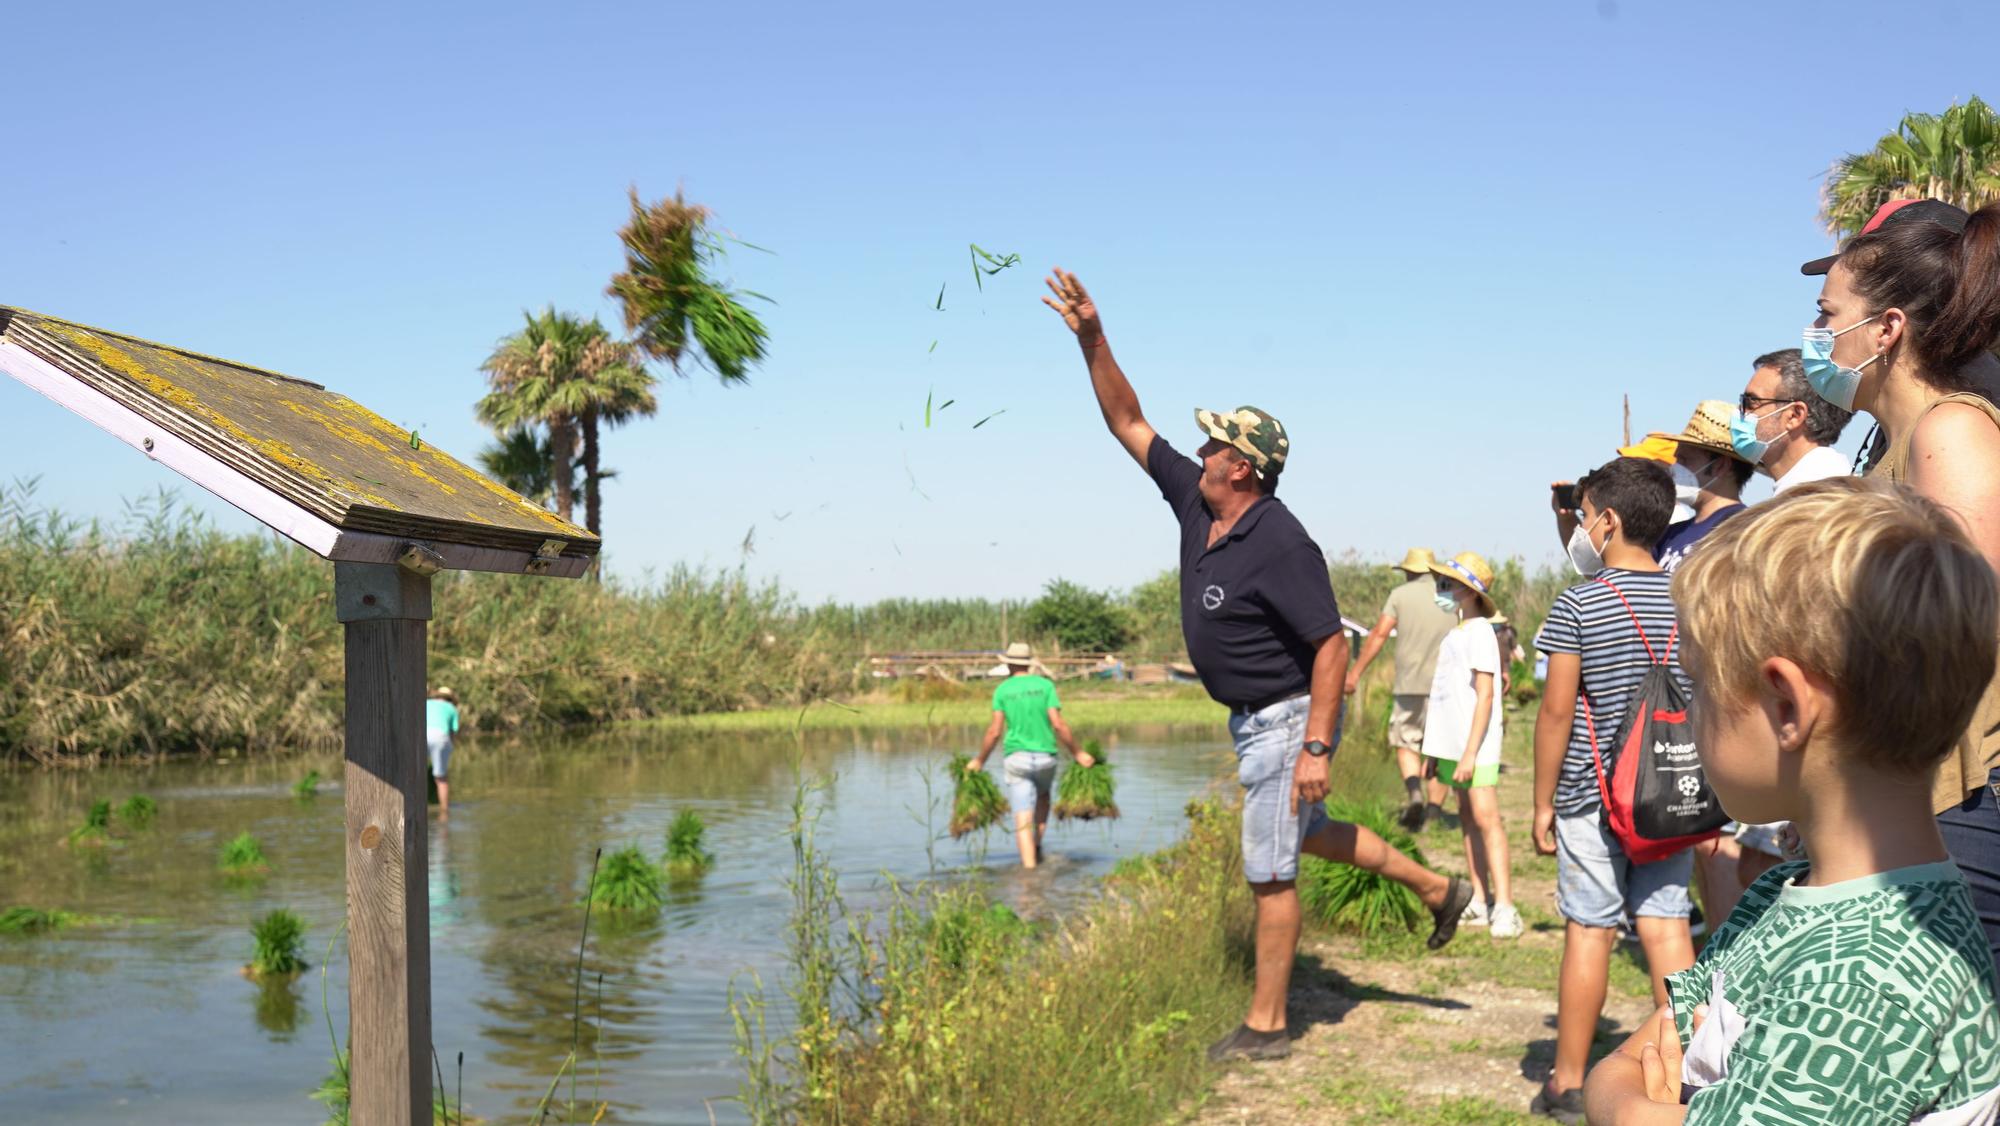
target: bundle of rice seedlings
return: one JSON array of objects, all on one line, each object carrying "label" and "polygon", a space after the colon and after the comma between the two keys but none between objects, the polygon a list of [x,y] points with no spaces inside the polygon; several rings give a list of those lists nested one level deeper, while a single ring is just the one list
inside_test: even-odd
[{"label": "bundle of rice seedlings", "polygon": [[1009,804],[992,777],[983,771],[968,772],[966,768],[972,760],[967,756],[955,756],[948,768],[956,783],[949,831],[954,840],[982,830],[1001,820],[1009,811]]},{"label": "bundle of rice seedlings", "polygon": [[146,795],[138,794],[131,796],[118,807],[117,814],[119,819],[136,828],[144,827],[150,824],[159,809],[155,800]]},{"label": "bundle of rice seedlings", "polygon": [[1121,815],[1114,799],[1114,785],[1111,766],[1105,759],[1101,744],[1096,740],[1087,740],[1082,747],[1094,760],[1091,767],[1080,767],[1072,763],[1064,768],[1057,785],[1057,800],[1053,808],[1054,815],[1060,820],[1078,819],[1087,821],[1099,818],[1116,819]]},{"label": "bundle of rice seedlings", "polygon": [[291,792],[295,798],[302,801],[310,799],[316,796],[318,784],[321,780],[320,772],[315,769],[309,771],[291,787]]},{"label": "bundle of rice seedlings", "polygon": [[226,875],[238,877],[261,875],[268,870],[268,864],[257,839],[248,832],[243,832],[225,844],[221,850],[218,863],[220,868]]},{"label": "bundle of rice seedlings", "polygon": [[254,921],[252,929],[254,947],[252,961],[243,969],[246,975],[255,978],[294,975],[308,966],[303,957],[303,940],[307,925],[301,917],[287,909],[279,908]]},{"label": "bundle of rice seedlings", "polygon": [[85,845],[100,845],[108,842],[110,825],[113,811],[111,803],[107,798],[94,801],[87,812],[85,822],[70,832],[67,838],[70,844]]},{"label": "bundle of rice seedlings", "polygon": [[79,917],[69,912],[58,910],[45,910],[24,906],[17,906],[0,913],[0,934],[35,934],[55,931],[78,921]]},{"label": "bundle of rice seedlings", "polygon": [[[1377,873],[1311,856],[1302,856],[1297,886],[1300,900],[1308,914],[1337,929],[1365,935],[1413,930],[1428,917],[1418,896],[1403,885]],[[1382,805],[1364,801],[1346,800],[1328,803],[1329,817],[1366,827],[1421,866],[1425,861],[1413,837],[1399,826]]]},{"label": "bundle of rice seedlings", "polygon": [[656,911],[663,903],[663,880],[660,870],[635,845],[604,856],[591,886],[589,898],[596,905],[619,911]]},{"label": "bundle of rice seedlings", "polygon": [[704,874],[714,864],[714,856],[702,847],[706,824],[695,811],[682,810],[669,825],[664,866],[669,877],[676,880],[692,880]]}]

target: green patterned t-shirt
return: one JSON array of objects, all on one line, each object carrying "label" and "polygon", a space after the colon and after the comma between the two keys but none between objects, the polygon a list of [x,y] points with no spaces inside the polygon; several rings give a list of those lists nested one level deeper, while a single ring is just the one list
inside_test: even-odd
[{"label": "green patterned t-shirt", "polygon": [[[1995,966],[1962,878],[1951,862],[1909,867],[1824,887],[1796,886],[1809,862],[1780,863],[1752,884],[1694,966],[1667,979],[1674,1017],[1685,1048],[1682,1084],[1697,1089],[1689,1105],[1688,1123],[1762,1124],[1923,1123],[1929,1126],[1994,1122],[2000,1107],[2000,1025]],[[1696,1005],[1709,1006],[1701,1030],[1689,1036]]]}]

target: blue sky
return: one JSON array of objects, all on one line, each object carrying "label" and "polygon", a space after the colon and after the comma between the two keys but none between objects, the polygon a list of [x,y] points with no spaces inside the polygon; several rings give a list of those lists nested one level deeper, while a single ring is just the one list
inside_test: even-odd
[{"label": "blue sky", "polygon": [[[948,595],[1027,596],[1052,576],[1121,587],[1172,565],[1175,534],[1157,494],[1103,430],[1071,337],[1037,299],[1050,264],[1074,268],[1097,295],[1112,339],[1155,425],[1191,449],[1191,408],[1256,403],[1284,419],[1296,443],[1283,494],[1328,552],[1388,558],[1412,543],[1555,561],[1545,487],[1609,457],[1629,391],[1635,431],[1679,428],[1700,398],[1733,398],[1758,352],[1795,345],[1818,290],[1795,267],[1831,245],[1814,220],[1820,175],[1839,154],[1866,148],[1908,109],[1941,110],[1994,70],[1976,6],[1598,1],[1526,5],[778,5],[37,5],[9,14],[7,175],[0,179],[0,301],[252,362],[330,384],[467,459],[489,438],[470,415],[490,346],[542,304],[605,316],[628,184],[653,197],[682,186],[737,234],[776,253],[733,256],[736,281],[771,296],[772,357],[747,387],[724,389],[702,370],[662,388],[660,416],[607,438],[606,552],[616,573],[740,563],[813,599]],[[0,380],[0,411],[15,421],[0,479],[41,475],[40,500],[78,514],[117,516],[122,501],[178,480],[10,380]],[[974,291],[967,243],[1024,258]],[[924,429],[923,403],[958,400]]]}]

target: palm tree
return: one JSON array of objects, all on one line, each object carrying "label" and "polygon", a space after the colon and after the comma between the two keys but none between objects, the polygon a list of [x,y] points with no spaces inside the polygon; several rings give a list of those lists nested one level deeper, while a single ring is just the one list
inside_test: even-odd
[{"label": "palm tree", "polygon": [[531,502],[546,508],[552,508],[554,503],[554,478],[550,441],[536,428],[523,427],[504,433],[498,442],[478,453],[479,462],[488,475]]},{"label": "palm tree", "polygon": [[571,520],[574,507],[576,453],[581,441],[587,528],[601,535],[599,428],[655,411],[654,378],[637,362],[630,345],[614,339],[599,321],[547,309],[538,315],[524,313],[525,329],[501,340],[481,368],[489,374],[491,389],[476,406],[480,420],[505,436],[528,431],[528,441],[536,442],[532,432],[537,426],[547,428],[548,472],[558,515]]},{"label": "palm tree", "polygon": [[1882,137],[1870,151],[1841,158],[1829,174],[1822,197],[1822,220],[1830,232],[1838,236],[1856,234],[1881,205],[1894,199],[1938,199],[1971,211],[2000,198],[2000,115],[1975,95],[1963,105],[1954,104],[1941,114],[1906,113],[1895,132]]},{"label": "palm tree", "polygon": [[680,375],[682,360],[691,356],[711,367],[725,383],[746,381],[750,368],[764,358],[768,330],[740,299],[747,297],[769,300],[754,292],[733,290],[712,276],[713,265],[725,252],[721,239],[710,230],[711,210],[689,202],[677,191],[674,197],[646,206],[633,188],[630,193],[631,220],[619,233],[626,252],[626,269],[613,277],[606,291],[620,302],[627,330],[637,348],[652,359],[665,361]]}]

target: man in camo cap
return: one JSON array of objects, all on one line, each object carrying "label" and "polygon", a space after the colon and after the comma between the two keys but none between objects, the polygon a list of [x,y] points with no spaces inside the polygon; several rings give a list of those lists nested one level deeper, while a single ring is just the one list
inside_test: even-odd
[{"label": "man in camo cap", "polygon": [[1194,460],[1177,452],[1146,422],[1131,386],[1110,352],[1094,302],[1074,276],[1058,270],[1048,283],[1056,299],[1044,299],[1077,335],[1106,426],[1155,482],[1180,523],[1181,618],[1189,656],[1211,696],[1229,707],[1244,799],[1242,831],[1243,868],[1254,893],[1257,921],[1255,986],[1245,1022],[1210,1049],[1211,1059],[1275,1059],[1289,1055],[1285,1001],[1301,923],[1295,883],[1301,850],[1383,874],[1409,886],[1433,912],[1432,949],[1448,942],[1471,895],[1470,885],[1420,867],[1365,828],[1328,819],[1324,806],[1349,653],[1323,553],[1275,492],[1290,451],[1290,439],[1276,418],[1252,406],[1229,412],[1196,411],[1196,423],[1207,439]]}]

